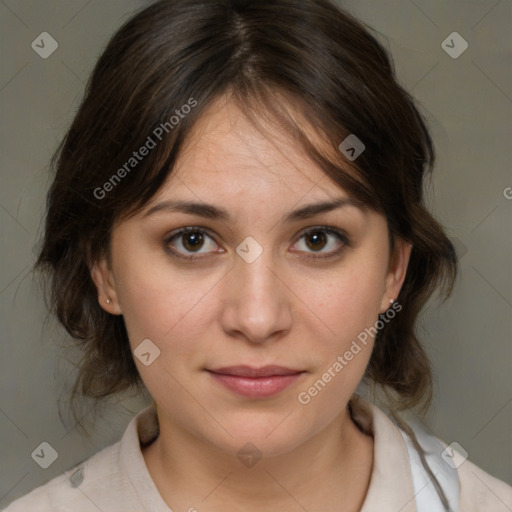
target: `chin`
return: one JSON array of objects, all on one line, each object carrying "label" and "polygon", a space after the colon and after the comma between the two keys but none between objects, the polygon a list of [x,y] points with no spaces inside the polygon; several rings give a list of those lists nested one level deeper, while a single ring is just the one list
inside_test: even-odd
[{"label": "chin", "polygon": [[211,443],[216,445],[219,449],[237,456],[240,451],[252,451],[259,452],[266,457],[278,456],[289,452],[306,441],[311,434],[304,423],[297,424],[297,418],[291,419],[292,414],[288,417],[290,409],[281,409],[279,413],[266,414],[262,413],[238,414],[236,419],[228,421],[226,416],[222,424],[229,434],[222,429],[217,430],[222,437],[215,436],[216,440],[212,438],[212,431],[210,430],[205,433]]}]

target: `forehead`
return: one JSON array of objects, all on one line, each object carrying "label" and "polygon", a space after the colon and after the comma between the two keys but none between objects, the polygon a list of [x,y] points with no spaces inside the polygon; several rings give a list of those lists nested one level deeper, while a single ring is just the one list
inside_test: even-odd
[{"label": "forehead", "polygon": [[[303,148],[275,123],[263,120],[257,129],[232,101],[223,95],[209,107],[198,121],[189,135],[179,156],[174,169],[159,196],[186,190],[202,198],[215,196],[224,201],[245,197],[268,199],[279,197],[281,201],[295,203],[307,194],[310,199],[328,199],[346,195],[341,188],[327,177],[324,173],[304,152]],[[311,132],[310,137],[319,137]]]}]

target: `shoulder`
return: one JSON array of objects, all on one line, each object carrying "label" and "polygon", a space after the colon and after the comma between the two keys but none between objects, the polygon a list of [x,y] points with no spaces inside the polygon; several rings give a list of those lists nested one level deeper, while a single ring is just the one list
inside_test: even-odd
[{"label": "shoulder", "polygon": [[[405,422],[413,432],[425,455],[426,460],[450,502],[458,504],[458,512],[512,512],[512,487],[503,481],[490,475],[469,460],[459,459],[447,460],[454,456],[449,454],[449,447],[443,440],[438,438],[413,415]],[[429,485],[430,477],[424,470],[414,445],[407,440],[409,436],[402,432],[399,424],[373,404],[360,401],[357,405],[357,419],[362,429],[373,431],[376,441],[375,445],[376,457],[381,452],[380,460],[393,460],[393,473],[397,474],[400,464],[408,466],[408,471],[412,474],[417,505],[416,510],[434,510],[428,506],[429,501],[436,491],[433,485]],[[397,492],[402,492],[404,486],[396,487],[394,482],[391,480],[386,482],[388,488],[395,488]],[[419,502],[427,502],[427,508],[420,507]],[[429,494],[430,486],[434,492]]]},{"label": "shoulder", "polygon": [[[500,512],[512,512],[512,487],[505,482],[489,474],[469,460],[460,455],[454,457],[453,452],[457,450],[448,445],[442,440],[436,437],[432,436],[444,449],[440,457],[444,465],[448,465],[455,469],[457,477],[459,489],[459,506],[458,510],[461,512],[481,512],[485,511]],[[439,472],[435,471],[436,475],[439,476]]]},{"label": "shoulder", "polygon": [[148,510],[147,505],[151,506],[150,510],[169,510],[164,507],[148,472],[140,448],[141,444],[149,443],[158,433],[158,423],[155,409],[150,405],[131,419],[121,439],[116,443],[108,446],[74,467],[13,502],[6,508],[5,512],[78,512],[97,512],[101,510],[112,512],[127,512],[127,510]]},{"label": "shoulder", "polygon": [[460,508],[461,512],[479,512],[483,511],[504,512],[510,512],[512,509],[512,487],[506,483],[492,476],[468,460],[466,460],[458,469],[461,492]]},{"label": "shoulder", "polygon": [[120,471],[115,462],[119,449],[119,442],[105,448],[91,457],[51,480],[11,503],[4,512],[62,512],[72,510],[78,512],[99,511],[94,502],[94,495],[103,489],[110,488],[112,481]]}]

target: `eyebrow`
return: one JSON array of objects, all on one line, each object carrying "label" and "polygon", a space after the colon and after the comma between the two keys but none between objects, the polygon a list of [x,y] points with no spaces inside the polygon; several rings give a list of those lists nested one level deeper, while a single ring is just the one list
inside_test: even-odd
[{"label": "eyebrow", "polygon": [[[165,211],[191,214],[214,220],[230,221],[230,215],[227,210],[210,204],[185,201],[164,201],[157,204],[151,208],[145,213],[144,218],[161,211]],[[366,208],[362,202],[355,199],[342,197],[334,200],[310,204],[288,213],[281,220],[287,222],[291,222],[308,218],[340,208],[350,206],[363,210]]]}]

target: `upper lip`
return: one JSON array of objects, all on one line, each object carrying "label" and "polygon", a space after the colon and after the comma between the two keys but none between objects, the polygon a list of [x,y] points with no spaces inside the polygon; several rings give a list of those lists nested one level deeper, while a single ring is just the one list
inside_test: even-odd
[{"label": "upper lip", "polygon": [[245,377],[255,377],[278,376],[302,373],[302,370],[298,370],[276,365],[269,365],[257,368],[245,365],[237,365],[239,366],[234,366],[212,369],[208,370],[214,373]]}]

